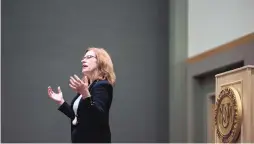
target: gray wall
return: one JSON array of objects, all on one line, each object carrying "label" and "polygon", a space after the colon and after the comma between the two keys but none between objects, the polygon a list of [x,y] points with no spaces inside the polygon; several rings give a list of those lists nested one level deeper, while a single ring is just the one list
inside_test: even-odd
[{"label": "gray wall", "polygon": [[168,142],[168,122],[169,118],[168,103],[168,70],[168,57],[169,53],[168,48],[168,0],[139,0],[111,1],[75,0],[71,1],[63,0],[2,0],[2,96],[1,100],[2,108],[2,142],[70,142],[70,130],[69,119],[57,110],[57,105],[47,97],[47,88],[50,84],[55,89],[57,85],[61,86],[65,99],[70,102],[75,93],[68,87],[69,76],[76,74],[80,75],[81,65],[80,61],[84,53],[84,51],[88,46],[105,47],[110,53],[113,59],[117,77],[117,84],[114,90],[114,98],[111,113],[111,120],[112,136],[113,142]]},{"label": "gray wall", "polygon": [[187,103],[186,84],[186,65],[185,60],[187,59],[188,51],[188,39],[187,35],[188,17],[188,0],[170,0],[169,7],[169,25],[170,29],[169,30],[169,59],[170,64],[169,71],[170,76],[169,79],[169,83],[170,87],[169,92],[170,96],[169,103],[169,130],[170,142],[174,143],[177,142],[186,142],[187,138],[187,116],[186,107]]}]

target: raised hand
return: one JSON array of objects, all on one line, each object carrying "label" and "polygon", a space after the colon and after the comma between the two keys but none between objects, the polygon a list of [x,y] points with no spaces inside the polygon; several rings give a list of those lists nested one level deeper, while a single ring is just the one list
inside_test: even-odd
[{"label": "raised hand", "polygon": [[55,101],[59,104],[62,105],[60,104],[64,103],[63,95],[61,89],[59,85],[58,89],[58,93],[55,93],[49,85],[48,89],[48,93],[49,97]]},{"label": "raised hand", "polygon": [[82,95],[85,99],[87,96],[91,96],[90,95],[88,88],[88,80],[86,76],[85,75],[85,79],[84,81],[80,79],[77,75],[73,75],[75,76],[71,76],[70,79],[70,83],[69,85],[74,91],[79,93],[82,94]]}]

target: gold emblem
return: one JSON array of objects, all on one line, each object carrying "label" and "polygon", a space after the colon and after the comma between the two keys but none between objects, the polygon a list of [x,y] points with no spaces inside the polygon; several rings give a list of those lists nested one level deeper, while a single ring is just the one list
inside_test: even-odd
[{"label": "gold emblem", "polygon": [[227,87],[221,91],[218,97],[216,102],[215,113],[215,120],[216,134],[220,141],[220,142],[227,143],[231,143],[236,141],[239,135],[241,129],[242,111],[241,97],[236,89],[232,87]]}]

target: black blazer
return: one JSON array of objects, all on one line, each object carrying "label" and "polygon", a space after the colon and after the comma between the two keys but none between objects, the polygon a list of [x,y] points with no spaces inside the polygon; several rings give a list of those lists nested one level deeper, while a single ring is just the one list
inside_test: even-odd
[{"label": "black blazer", "polygon": [[75,117],[75,114],[73,110],[73,106],[74,102],[78,97],[81,94],[77,94],[75,98],[72,100],[71,105],[65,102],[58,108],[58,109],[71,119],[71,139],[73,143],[111,143],[111,133],[109,123],[109,112],[112,100],[113,94],[113,88],[111,84],[107,81],[105,80],[97,80],[92,83],[89,88],[89,91],[91,95],[91,97],[85,99],[81,98],[77,111],[77,121],[78,121],[77,125],[72,125],[72,121]]}]

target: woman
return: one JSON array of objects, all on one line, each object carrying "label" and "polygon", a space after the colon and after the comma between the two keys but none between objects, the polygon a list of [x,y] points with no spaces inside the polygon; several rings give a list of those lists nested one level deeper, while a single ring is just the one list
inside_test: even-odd
[{"label": "woman", "polygon": [[115,83],[115,79],[116,79],[114,71],[113,64],[109,55],[103,48],[89,48],[85,53],[85,55],[82,60],[82,68],[83,78],[81,79],[76,75],[70,77],[70,81],[69,85],[77,94],[73,100],[70,106],[64,99],[60,87],[58,87],[58,91],[56,94],[49,85],[48,90],[48,94],[50,98],[57,102],[61,106],[57,109],[60,111],[71,119],[71,138],[73,143],[88,143],[92,142],[101,143],[111,143],[111,135],[109,123],[109,112],[112,100],[113,92],[113,86]]}]

